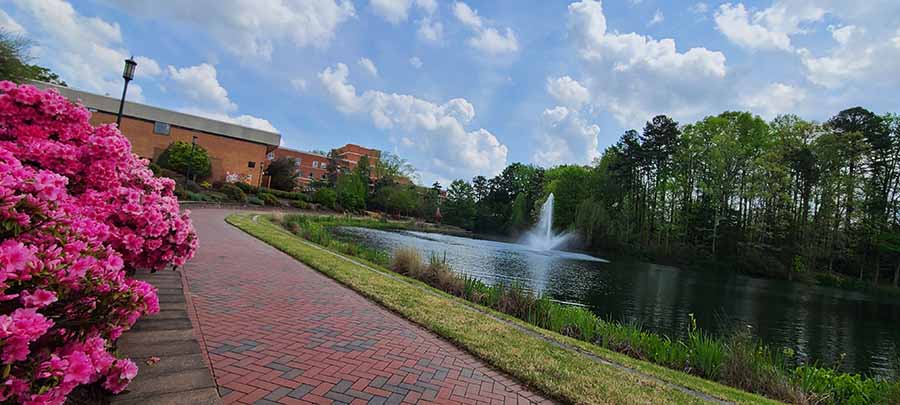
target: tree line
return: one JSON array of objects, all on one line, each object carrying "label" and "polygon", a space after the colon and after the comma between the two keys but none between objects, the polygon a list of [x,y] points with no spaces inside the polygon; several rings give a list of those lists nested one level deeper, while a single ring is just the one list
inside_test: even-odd
[{"label": "tree line", "polygon": [[748,272],[787,278],[802,278],[834,283],[897,284],[900,278],[900,228],[898,200],[900,173],[900,117],[893,114],[878,115],[858,106],[842,111],[821,124],[792,115],[782,115],[768,122],[747,112],[726,112],[683,126],[664,114],[647,121],[642,131],[629,130],[589,166],[564,165],[548,169],[515,163],[493,178],[476,177],[470,182],[455,180],[450,186],[442,207],[443,221],[481,233],[516,235],[531,226],[550,192],[555,196],[554,222],[557,229],[576,231],[587,249],[608,253],[637,254],[651,259],[722,265]]}]

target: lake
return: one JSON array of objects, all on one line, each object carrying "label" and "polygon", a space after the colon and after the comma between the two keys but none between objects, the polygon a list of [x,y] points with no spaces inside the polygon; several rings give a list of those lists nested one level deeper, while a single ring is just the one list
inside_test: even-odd
[{"label": "lake", "polygon": [[900,299],[865,293],[777,280],[762,279],[730,273],[688,270],[642,262],[621,261],[606,262],[581,253],[554,251],[543,252],[530,250],[524,245],[451,236],[440,234],[403,231],[392,232],[360,228],[340,228],[335,231],[341,236],[373,248],[392,251],[400,247],[415,247],[427,258],[431,253],[445,257],[455,271],[475,277],[489,284],[517,282],[535,291],[544,293],[557,300],[582,304],[603,318],[624,322],[636,322],[645,329],[672,337],[684,337],[689,325],[689,314],[694,314],[700,327],[715,334],[728,334],[739,328],[747,328],[774,348],[792,348],[801,359],[829,366],[840,364],[842,370],[872,375],[895,376],[900,355]]}]

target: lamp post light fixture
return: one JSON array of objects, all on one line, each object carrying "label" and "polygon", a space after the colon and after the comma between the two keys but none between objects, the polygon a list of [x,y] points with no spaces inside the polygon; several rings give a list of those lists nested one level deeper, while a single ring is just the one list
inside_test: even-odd
[{"label": "lamp post light fixture", "polygon": [[124,86],[117,117],[116,124],[117,128],[119,128],[121,122],[123,111],[125,99],[129,82],[133,80],[137,62],[133,60],[133,57],[132,57],[125,60],[125,65],[123,73],[123,78],[125,81]]},{"label": "lamp post light fixture", "polygon": [[187,166],[186,181],[190,181],[191,179],[192,168],[194,161],[193,162],[194,156],[195,148],[197,144],[198,137],[193,135],[192,139],[191,150]]}]

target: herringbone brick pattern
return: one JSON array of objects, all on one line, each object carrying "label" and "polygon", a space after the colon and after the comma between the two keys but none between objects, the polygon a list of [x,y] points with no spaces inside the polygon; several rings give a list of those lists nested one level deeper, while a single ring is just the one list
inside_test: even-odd
[{"label": "herringbone brick pattern", "polygon": [[202,241],[197,255],[185,268],[196,317],[224,403],[283,404],[306,403],[354,403],[390,404],[423,402],[483,404],[549,402],[484,363],[425,330],[395,315],[289,257],[223,222],[226,212],[221,210],[199,210],[191,214]]}]

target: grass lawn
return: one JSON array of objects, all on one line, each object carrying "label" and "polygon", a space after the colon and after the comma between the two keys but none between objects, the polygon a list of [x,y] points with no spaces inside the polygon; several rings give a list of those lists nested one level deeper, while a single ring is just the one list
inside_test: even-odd
[{"label": "grass lawn", "polygon": [[[711,399],[739,403],[776,403],[771,400],[649,363],[636,360],[614,352],[532,326],[516,319],[483,307],[474,310],[472,304],[421,283],[368,263],[366,265],[393,276],[389,277],[316,247],[269,222],[265,216],[259,216],[255,223],[251,214],[237,214],[227,217],[228,222],[393,311],[451,341],[501,370],[549,396],[568,403],[620,403],[624,404],[707,403]],[[628,368],[601,363],[575,351],[571,347]]]}]

